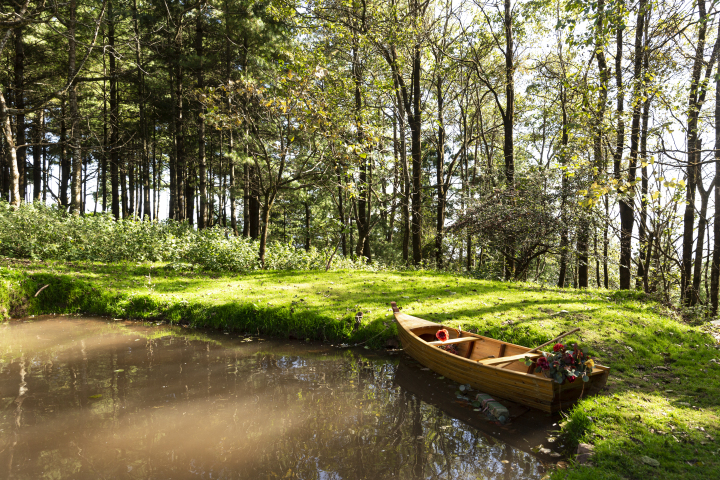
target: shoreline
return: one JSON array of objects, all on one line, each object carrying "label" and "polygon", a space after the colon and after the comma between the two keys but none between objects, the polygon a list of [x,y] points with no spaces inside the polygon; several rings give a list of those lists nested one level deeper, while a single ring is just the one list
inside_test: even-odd
[{"label": "shoreline", "polygon": [[[396,330],[388,303],[394,299],[410,314],[521,345],[535,346],[576,325],[583,329],[573,340],[587,346],[598,361],[612,368],[607,392],[584,399],[564,414],[557,437],[567,448],[566,454],[573,457],[579,443],[594,445],[591,463],[581,465],[571,461],[568,470],[556,470],[550,478],[641,478],[661,474],[667,478],[687,479],[720,477],[720,462],[716,459],[714,441],[720,434],[720,408],[714,400],[720,393],[720,346],[711,333],[711,325],[690,325],[670,310],[636,292],[558,289],[535,284],[477,280],[470,277],[438,272],[298,271],[264,271],[240,274],[176,272],[161,264],[127,264],[117,265],[15,261],[7,259],[0,269],[0,308],[5,314],[82,314],[152,321],[162,320],[177,325],[350,345],[357,343],[372,349],[383,349],[394,341]],[[364,312],[359,328],[354,330],[356,312]]]}]

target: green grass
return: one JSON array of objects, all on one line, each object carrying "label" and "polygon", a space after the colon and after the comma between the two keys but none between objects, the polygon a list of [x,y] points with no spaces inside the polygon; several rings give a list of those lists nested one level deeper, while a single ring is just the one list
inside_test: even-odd
[{"label": "green grass", "polygon": [[[719,444],[720,364],[709,361],[720,358],[717,341],[703,327],[688,325],[672,311],[633,292],[561,290],[528,283],[487,282],[462,276],[432,272],[362,272],[352,271],[314,272],[257,272],[241,275],[214,275],[174,271],[162,265],[114,265],[23,262],[6,260],[0,271],[0,311],[31,314],[79,312],[135,319],[161,319],[188,325],[353,344],[363,342],[377,349],[396,335],[389,304],[393,299],[409,314],[527,346],[538,345],[577,325],[583,330],[569,339],[586,345],[599,362],[612,368],[607,392],[581,401],[561,423],[560,442],[572,452],[580,441],[595,445],[593,466],[572,465],[568,470],[555,470],[551,477],[576,479],[645,478],[658,475],[679,479],[720,478]],[[353,333],[354,315],[361,310],[364,315],[361,329]],[[659,461],[659,467],[643,462],[643,456]],[[48,287],[35,298],[34,293],[46,283]]]}]

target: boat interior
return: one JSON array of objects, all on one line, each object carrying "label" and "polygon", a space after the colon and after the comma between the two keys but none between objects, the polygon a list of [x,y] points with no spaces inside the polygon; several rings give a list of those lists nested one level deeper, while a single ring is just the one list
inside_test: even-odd
[{"label": "boat interior", "polygon": [[[410,331],[429,344],[439,347],[443,345],[453,345],[459,356],[485,365],[526,373],[534,373],[535,365],[526,366],[522,359],[526,357],[533,359],[539,357],[540,353],[533,353],[527,354],[530,348],[511,344],[490,338],[474,334],[450,327],[435,324],[411,328]],[[437,341],[436,332],[443,328],[447,329],[450,339],[444,342]]]}]

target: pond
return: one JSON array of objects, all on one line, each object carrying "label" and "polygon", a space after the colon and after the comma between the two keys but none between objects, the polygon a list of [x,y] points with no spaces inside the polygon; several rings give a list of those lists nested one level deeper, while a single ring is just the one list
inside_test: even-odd
[{"label": "pond", "polygon": [[483,415],[456,403],[455,385],[422,368],[402,354],[395,355],[284,340],[206,333],[173,327],[76,317],[52,317],[0,324],[0,478],[145,479],[197,478],[222,479],[298,478],[303,479],[541,479],[544,475],[543,462],[528,451],[536,439],[476,417]]}]

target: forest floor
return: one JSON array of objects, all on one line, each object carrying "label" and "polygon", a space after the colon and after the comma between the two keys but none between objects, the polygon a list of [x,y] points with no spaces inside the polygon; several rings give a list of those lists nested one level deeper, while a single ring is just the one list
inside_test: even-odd
[{"label": "forest floor", "polygon": [[[595,446],[590,464],[571,463],[570,468],[553,471],[552,478],[594,479],[647,478],[660,475],[675,479],[720,478],[720,367],[720,333],[709,324],[691,326],[673,311],[635,292],[559,289],[528,283],[491,282],[454,274],[431,272],[301,271],[272,271],[243,274],[212,274],[174,270],[162,264],[112,265],[85,263],[50,263],[0,259],[0,316],[19,316],[46,313],[79,313],[159,321],[240,331],[381,348],[393,345],[396,332],[389,301],[396,301],[406,313],[522,345],[535,346],[575,326],[582,328],[577,336],[568,338],[588,347],[598,363],[612,367],[607,389],[597,396],[584,399],[560,421],[561,432],[550,432],[573,451],[580,442]],[[359,330],[352,331],[357,312],[364,312]]]}]

